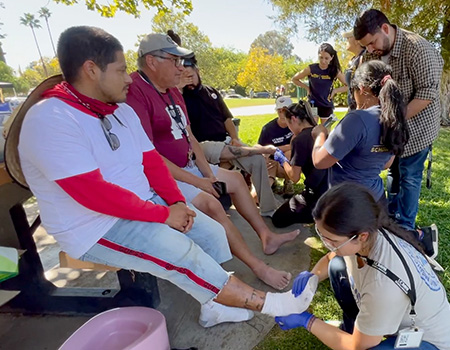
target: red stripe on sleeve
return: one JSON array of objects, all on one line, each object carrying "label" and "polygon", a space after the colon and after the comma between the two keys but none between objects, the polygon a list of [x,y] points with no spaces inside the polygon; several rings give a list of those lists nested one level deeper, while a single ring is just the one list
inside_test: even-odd
[{"label": "red stripe on sleeve", "polygon": [[155,149],[143,153],[143,160],[144,172],[150,184],[150,185],[159,196],[164,199],[169,206],[177,202],[185,202],[185,199],[178,187],[168,168],[163,159],[157,151]]},{"label": "red stripe on sleeve", "polygon": [[169,207],[161,205],[156,205],[151,202],[140,199],[136,194],[115,184],[105,181],[99,169],[86,173],[58,180],[56,182],[67,194],[80,204],[87,208],[96,212],[128,220],[164,223],[169,216]]}]

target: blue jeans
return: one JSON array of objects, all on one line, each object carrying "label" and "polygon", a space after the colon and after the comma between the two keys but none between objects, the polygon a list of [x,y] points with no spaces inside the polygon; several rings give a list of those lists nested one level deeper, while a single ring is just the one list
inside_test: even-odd
[{"label": "blue jeans", "polygon": [[418,210],[418,204],[419,200],[424,167],[424,163],[428,154],[429,148],[428,146],[427,148],[411,156],[399,159],[399,192],[395,195],[388,193],[389,207],[390,214],[394,216],[395,220],[399,225],[408,230],[415,230],[415,222]]},{"label": "blue jeans", "polygon": [[[79,259],[140,272],[147,272],[155,276],[168,280],[195,298],[202,304],[207,302],[215,297],[229,280],[229,274],[219,265],[232,258],[224,228],[217,222],[192,207],[197,215],[194,220],[194,224],[191,230],[185,234],[173,229],[165,224],[150,222],[133,221],[121,219],[91,248]],[[154,196],[151,201],[156,204],[167,205],[159,196]]]},{"label": "blue jeans", "polygon": [[[383,341],[378,345],[369,349],[370,350],[390,350],[394,349],[395,342],[396,338],[395,337],[391,337]],[[410,350],[439,350],[437,347],[430,343],[423,340],[419,348],[407,348]]]},{"label": "blue jeans", "polygon": [[[354,323],[359,312],[358,307],[354,299],[353,294],[351,289],[344,259],[339,256],[335,256],[329,263],[328,269],[330,282],[337,301],[343,312],[343,323],[341,329],[351,334],[353,333]],[[382,342],[378,345],[369,349],[370,350],[390,350],[394,348],[396,337],[390,337]],[[418,348],[408,348],[412,350],[439,350],[437,347],[423,340],[421,346]]]}]

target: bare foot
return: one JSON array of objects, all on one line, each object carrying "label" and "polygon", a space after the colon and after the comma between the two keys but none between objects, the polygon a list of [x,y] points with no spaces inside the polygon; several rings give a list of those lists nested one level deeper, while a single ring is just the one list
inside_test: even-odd
[{"label": "bare foot", "polygon": [[287,287],[292,277],[291,273],[277,270],[269,266],[262,262],[261,266],[253,269],[253,271],[258,278],[268,285],[278,290],[281,290]]},{"label": "bare foot", "polygon": [[268,235],[264,237],[261,237],[263,248],[264,254],[269,255],[274,254],[280,247],[282,245],[295,239],[299,235],[300,231],[299,229],[287,233],[277,234],[272,232]]}]

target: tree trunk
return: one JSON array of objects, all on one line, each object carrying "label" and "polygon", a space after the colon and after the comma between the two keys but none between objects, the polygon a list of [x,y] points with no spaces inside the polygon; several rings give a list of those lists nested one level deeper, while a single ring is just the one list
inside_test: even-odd
[{"label": "tree trunk", "polygon": [[31,27],[34,38],[39,54],[43,67],[46,77],[48,77],[48,74],[46,66],[43,60],[43,59],[37,39],[35,34],[34,29],[31,25],[30,27]]},{"label": "tree trunk", "polygon": [[56,57],[57,56],[53,40],[51,32],[48,21],[47,17],[45,17],[46,23],[48,30],[49,35],[51,42],[54,53],[54,57]]}]

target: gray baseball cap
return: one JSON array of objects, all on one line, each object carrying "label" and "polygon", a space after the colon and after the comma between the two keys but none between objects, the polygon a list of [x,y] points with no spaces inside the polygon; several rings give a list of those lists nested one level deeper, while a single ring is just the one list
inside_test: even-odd
[{"label": "gray baseball cap", "polygon": [[182,57],[193,53],[193,51],[183,48],[177,45],[168,35],[164,34],[157,34],[153,33],[146,36],[140,43],[138,51],[138,56],[142,57],[146,54],[157,50],[161,50],[168,53],[173,55]]}]

